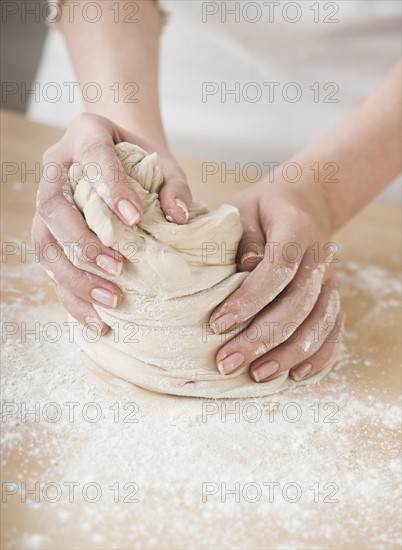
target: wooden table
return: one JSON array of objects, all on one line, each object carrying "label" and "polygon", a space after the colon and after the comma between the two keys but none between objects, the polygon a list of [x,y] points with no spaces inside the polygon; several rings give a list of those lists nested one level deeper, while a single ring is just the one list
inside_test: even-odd
[{"label": "wooden table", "polygon": [[[317,442],[316,454],[331,441],[334,449],[325,454],[328,471],[334,472],[333,465],[336,461],[344,479],[353,477],[344,504],[325,509],[317,517],[310,505],[295,504],[289,519],[289,508],[285,508],[283,520],[279,511],[266,516],[262,502],[251,508],[243,502],[227,514],[221,502],[205,508],[192,489],[177,488],[169,497],[165,483],[172,474],[168,468],[169,443],[155,425],[151,441],[165,472],[155,472],[155,484],[148,487],[153,498],[170,499],[151,508],[145,503],[140,513],[117,516],[112,503],[109,515],[101,515],[102,524],[88,520],[92,503],[73,502],[71,511],[55,514],[55,506],[46,502],[28,505],[12,495],[3,496],[2,548],[338,548],[396,548],[400,523],[396,493],[395,462],[398,458],[397,423],[389,411],[399,405],[400,381],[400,297],[397,283],[400,271],[401,213],[398,207],[373,202],[333,238],[340,246],[340,286],[347,318],[347,351],[342,366],[319,385],[293,394],[282,394],[276,399],[282,408],[297,398],[303,407],[338,398],[345,415],[327,438],[323,430],[313,433],[306,423],[301,423],[294,435],[313,443],[308,453],[301,445],[300,454],[303,467],[313,462],[314,438]],[[43,150],[61,137],[63,130],[30,122],[21,116],[2,112],[2,240],[7,243],[28,241]],[[1,267],[9,285],[3,289],[4,323],[35,318],[35,308],[51,307],[58,319],[64,317],[51,285],[38,273],[31,256],[23,263],[20,254],[9,254]],[[3,425],[6,441],[16,438],[19,444],[6,446],[2,471],[3,482],[33,482],[54,463],[46,450],[53,449],[56,436],[42,421],[33,425],[6,420]],[[99,394],[112,395],[113,402],[137,401],[150,418],[163,420],[173,411],[193,415],[196,401],[158,395],[116,383],[103,373],[96,373],[89,379]],[[179,158],[191,182],[194,196],[215,207],[244,186],[244,182],[220,182],[219,175],[202,184],[202,161],[195,159]],[[226,463],[230,443],[224,436],[235,428],[215,422],[205,434],[205,451],[192,458],[202,471],[206,469],[203,458],[216,460],[217,481],[224,479],[219,465]],[[11,340],[12,350],[6,356],[4,381],[6,390],[5,402],[12,401],[14,387],[25,371],[20,365],[26,356],[27,369],[34,385],[36,374],[28,368],[36,352],[30,344]],[[295,452],[290,448],[295,425],[287,422],[272,441],[282,442],[272,458],[271,471],[281,472],[278,463],[289,460],[289,471],[294,471]],[[180,416],[182,443],[176,441],[175,453],[190,452],[194,427]],[[246,468],[244,479],[250,481],[249,453],[240,458],[237,452],[233,458],[233,466]],[[71,458],[73,440],[71,430],[66,430],[59,445]],[[52,391],[61,391],[52,385],[52,374],[49,370],[49,389],[42,387],[38,400],[52,401]],[[9,318],[7,312],[16,312],[15,303],[26,303],[24,316]],[[93,446],[78,446],[83,462],[92,457]],[[106,469],[104,433],[99,432],[99,449]],[[223,433],[221,447],[211,450],[207,441],[218,442],[216,429]],[[133,455],[149,452],[148,443],[142,439]],[[368,476],[367,485],[361,494],[355,488],[362,476]],[[376,483],[383,475],[389,497],[384,496]],[[120,458],[112,452],[121,444],[116,441],[110,449],[110,465]],[[37,352],[45,357],[54,352],[41,344]],[[66,393],[72,392],[74,380],[67,377],[65,384]],[[68,470],[67,463],[59,464],[60,481]],[[357,415],[361,429],[351,425],[352,414]],[[198,481],[195,467],[191,478],[194,483],[204,481],[206,473]],[[40,439],[42,452],[36,455],[32,450]],[[297,516],[303,520],[297,536],[295,529]],[[261,423],[258,434],[269,433],[268,427]],[[137,467],[149,474],[139,457]],[[340,452],[339,441],[345,438],[345,450]],[[85,376],[86,367],[81,366],[77,376]],[[88,477],[95,463],[88,463]],[[265,516],[267,529],[261,530]],[[372,504],[367,498],[372,490]],[[266,455],[257,449],[256,456]]]}]

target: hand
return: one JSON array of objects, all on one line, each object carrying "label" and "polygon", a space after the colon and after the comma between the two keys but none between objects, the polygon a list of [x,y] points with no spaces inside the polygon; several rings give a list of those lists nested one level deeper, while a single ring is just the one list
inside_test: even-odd
[{"label": "hand", "polygon": [[324,195],[315,188],[305,189],[300,185],[290,184],[276,177],[274,182],[263,181],[237,195],[232,202],[239,209],[244,230],[238,253],[238,270],[251,272],[240,288],[225,300],[213,313],[210,320],[211,326],[216,333],[225,333],[255,316],[251,324],[236,337],[227,342],[219,351],[216,358],[217,367],[221,374],[230,374],[248,364],[251,377],[257,382],[266,382],[288,370],[295,381],[308,378],[322,369],[335,353],[342,326],[339,295],[336,285],[333,266],[336,243],[329,243],[330,229],[330,216]]},{"label": "hand", "polygon": [[[91,178],[94,189],[117,216],[129,226],[139,222],[143,213],[142,205],[135,191],[129,186],[125,172],[119,161],[113,146],[122,141],[134,143],[151,152],[157,151],[164,176],[164,183],[160,192],[160,202],[167,219],[178,224],[186,224],[188,217],[188,211],[192,198],[184,173],[170,154],[166,146],[155,143],[143,137],[134,135],[103,117],[91,114],[82,114],[75,119],[61,140],[45,152],[43,157],[44,171],[38,190],[37,209],[33,222],[32,238],[37,247],[39,260],[55,283],[60,301],[76,320],[105,334],[109,327],[101,319],[91,304],[95,304],[109,308],[115,308],[121,300],[121,293],[117,286],[101,277],[105,274],[118,277],[123,268],[123,257],[117,252],[103,245],[89,228],[74,203],[68,177],[69,166],[75,161],[88,168],[88,175],[91,166],[96,167],[98,177]],[[80,253],[82,259],[98,269],[99,276],[78,269],[69,261],[62,248],[65,243],[74,243],[75,253]],[[56,253],[51,248],[58,250],[57,261],[53,261]]]}]

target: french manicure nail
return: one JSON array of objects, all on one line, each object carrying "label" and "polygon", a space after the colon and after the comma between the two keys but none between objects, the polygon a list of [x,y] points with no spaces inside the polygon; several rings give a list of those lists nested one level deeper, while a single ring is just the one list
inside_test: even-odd
[{"label": "french manicure nail", "polygon": [[223,360],[218,363],[217,367],[220,373],[223,375],[229,374],[235,370],[242,365],[245,360],[245,356],[239,352],[235,352]]},{"label": "french manicure nail", "polygon": [[101,321],[100,321],[95,317],[87,316],[86,318],[85,316],[85,321],[87,328],[94,332],[95,332],[100,335],[101,334],[103,329],[103,325]]},{"label": "french manicure nail", "polygon": [[292,370],[292,376],[294,380],[299,381],[303,379],[308,375],[311,373],[313,366],[309,363],[303,363],[303,364]]},{"label": "french manicure nail", "polygon": [[215,321],[210,323],[210,325],[215,334],[224,333],[236,323],[236,316],[232,313],[227,313],[220,317],[216,320]]},{"label": "french manicure nail", "polygon": [[187,205],[180,199],[176,199],[175,202],[178,207],[184,212],[186,219],[187,221],[189,217],[189,213]]},{"label": "french manicure nail", "polygon": [[259,254],[254,252],[247,252],[249,253],[245,253],[241,258],[240,263],[242,264],[249,260],[253,261],[254,262],[256,260],[260,260],[264,257],[263,254]]},{"label": "french manicure nail", "polygon": [[139,212],[133,204],[129,201],[123,198],[118,204],[118,210],[121,215],[125,221],[129,225],[133,225],[139,220],[140,216]]},{"label": "french manicure nail", "polygon": [[276,361],[269,361],[262,364],[257,368],[253,372],[253,376],[256,382],[259,382],[268,378],[279,370],[279,363]]},{"label": "french manicure nail", "polygon": [[107,255],[103,254],[96,257],[96,264],[110,274],[114,276],[118,276],[122,273],[123,263],[121,262],[117,262],[111,257]]},{"label": "french manicure nail", "polygon": [[101,288],[94,288],[91,292],[91,297],[95,300],[109,307],[116,308],[118,299],[116,295],[105,289]]}]

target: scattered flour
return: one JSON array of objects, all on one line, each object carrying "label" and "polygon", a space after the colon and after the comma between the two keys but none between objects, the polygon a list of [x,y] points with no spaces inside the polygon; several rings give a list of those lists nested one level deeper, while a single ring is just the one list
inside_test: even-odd
[{"label": "scattered flour", "polygon": [[[220,401],[162,396],[138,389],[125,382],[88,368],[65,327],[60,338],[56,326],[67,322],[60,306],[45,304],[51,285],[36,263],[13,271],[13,277],[5,277],[3,286],[14,302],[3,305],[3,321],[19,327],[18,332],[8,335],[3,346],[3,437],[2,480],[17,487],[18,493],[9,495],[2,511],[6,519],[24,513],[24,521],[13,519],[3,535],[3,549],[91,548],[278,548],[391,548],[399,548],[399,402],[377,386],[361,385],[363,375],[376,367],[375,348],[368,346],[364,357],[357,356],[353,344],[376,319],[372,311],[400,306],[398,279],[377,267],[350,263],[340,270],[340,292],[346,306],[349,298],[360,296],[365,308],[357,325],[345,333],[344,360],[317,386],[302,388],[263,399]],[[30,280],[33,294],[27,304],[17,283],[18,275]],[[38,503],[29,493],[22,504],[23,482],[30,489],[38,482],[42,490]],[[97,495],[94,484],[83,499],[83,486],[89,483],[97,484],[103,492],[98,502],[87,502]],[[69,501],[68,483],[78,483],[73,503]],[[31,330],[39,319],[41,323],[36,334],[22,334],[22,325]],[[223,484],[232,491],[222,503]],[[31,413],[23,417],[24,408],[36,410],[37,418]],[[63,489],[58,502],[45,501],[58,498],[58,487]],[[387,327],[377,324],[376,331],[387,331]]]}]

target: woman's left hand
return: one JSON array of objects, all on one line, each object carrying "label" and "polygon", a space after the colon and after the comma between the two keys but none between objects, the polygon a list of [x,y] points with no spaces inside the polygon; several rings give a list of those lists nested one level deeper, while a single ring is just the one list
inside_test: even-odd
[{"label": "woman's left hand", "polygon": [[221,374],[230,374],[245,366],[249,366],[251,377],[257,382],[267,382],[288,369],[293,379],[298,380],[308,378],[322,369],[336,353],[343,323],[333,264],[338,261],[334,256],[338,248],[335,242],[330,242],[330,214],[324,194],[318,187],[295,185],[275,176],[274,183],[264,180],[236,196],[232,202],[239,209],[244,231],[238,252],[238,270],[251,272],[240,288],[215,309],[209,322],[215,333],[223,334],[256,316],[249,326],[225,344],[219,351],[216,358],[216,365]]}]

